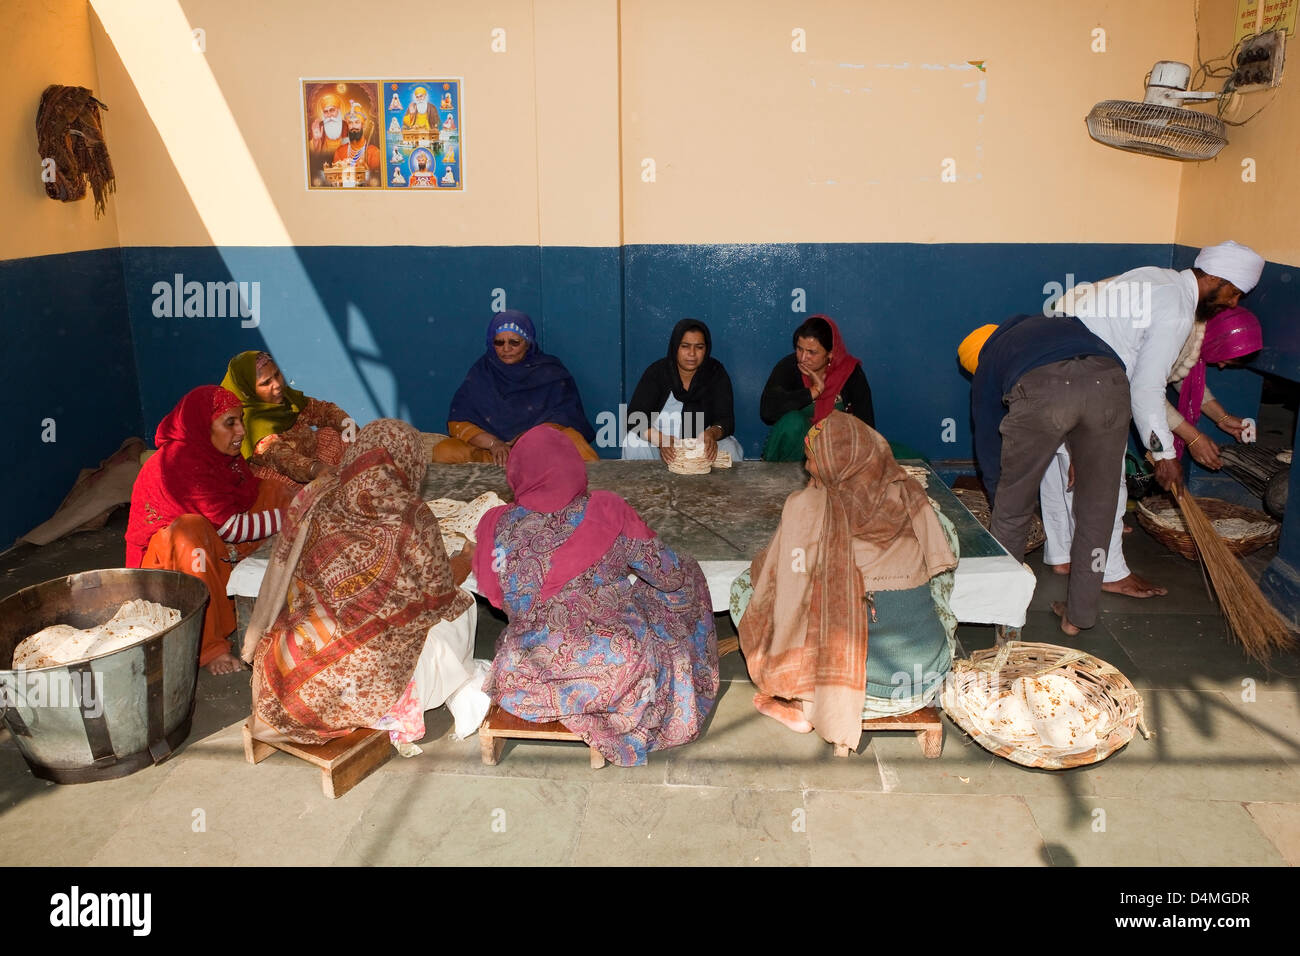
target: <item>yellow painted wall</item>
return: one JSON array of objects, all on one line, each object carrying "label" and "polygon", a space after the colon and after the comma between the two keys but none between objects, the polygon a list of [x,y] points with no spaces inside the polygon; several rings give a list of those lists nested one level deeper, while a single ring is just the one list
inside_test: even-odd
[{"label": "yellow painted wall", "polygon": [[619,122],[619,31],[618,0],[535,0],[536,77],[538,124],[537,177],[539,184],[540,241],[544,245],[618,245],[621,240]]},{"label": "yellow painted wall", "polygon": [[[113,101],[98,89],[86,0],[6,0],[3,7],[4,29],[0,31],[0,61],[5,64],[6,103],[0,114],[0,195],[4,197],[5,227],[0,233],[0,259],[12,259],[117,246],[116,199],[110,195],[107,214],[97,221],[93,214],[93,196],[71,204],[48,199],[43,187],[34,122],[42,91],[51,84],[83,86],[96,90],[101,100],[114,107]],[[119,160],[119,138],[115,129],[116,109],[102,115],[112,160]]]},{"label": "yellow painted wall", "polygon": [[[621,242],[911,241],[916,242],[1174,242],[1183,165],[1110,150],[1089,140],[1082,118],[1098,99],[1140,98],[1143,77],[1158,58],[1192,59],[1194,0],[1007,0],[996,4],[938,0],[920,6],[879,2],[742,0],[514,0],[430,9],[428,18],[357,16],[352,0],[89,0],[99,74],[112,116],[119,181],[118,228],[121,245],[615,245]],[[304,188],[300,77],[422,76],[433,73],[464,76],[465,191],[461,193],[310,193]],[[492,53],[492,29],[506,30],[507,52]],[[805,31],[806,53],[791,51],[795,28]],[[1095,28],[1105,29],[1106,52],[1092,52]],[[193,51],[193,28],[205,30],[206,52]],[[957,182],[941,182],[945,159],[954,161]],[[655,162],[654,182],[642,180],[647,158]]]},{"label": "yellow painted wall", "polygon": [[[1203,246],[1231,238],[1251,246],[1269,261],[1300,266],[1300,232],[1295,224],[1300,217],[1300,199],[1293,180],[1300,163],[1300,42],[1290,36],[1281,87],[1271,90],[1239,95],[1223,118],[1240,121],[1265,108],[1244,126],[1228,128],[1229,143],[1214,160],[1189,166],[1183,178],[1176,242],[1192,246]],[[1199,14],[1202,57],[1225,55],[1233,46],[1236,0],[1202,0]],[[1254,159],[1256,182],[1243,182],[1243,159]],[[1222,89],[1222,80],[1213,80],[1208,89]]]},{"label": "yellow painted wall", "polygon": [[[1110,150],[1089,140],[1083,120],[1093,103],[1108,98],[1141,99],[1143,78],[1156,60],[1192,57],[1192,0],[1146,0],[1140,3],[1052,0],[935,0],[913,3],[752,0],[622,0],[624,226],[627,242],[897,241],[930,242],[1172,242],[1181,170],[1178,164]],[[943,159],[955,159],[958,182],[940,182]],[[1106,30],[1106,53],[1091,52],[1093,28]],[[806,53],[792,51],[794,29],[806,31]],[[641,179],[645,159],[655,160],[655,182]],[[967,67],[967,60],[986,60],[986,73]]]},{"label": "yellow painted wall", "polygon": [[[494,0],[491,4],[407,6],[398,16],[358,15],[354,0],[90,0],[96,15],[95,42],[105,89],[125,105],[122,123],[130,148],[122,148],[120,229],[122,245],[406,245],[617,244],[617,5],[615,0],[559,0],[535,5],[527,0]],[[464,77],[462,135],[465,189],[459,193],[329,192],[305,190],[299,78],[420,77],[438,74]],[[492,52],[493,29],[504,29],[505,52]],[[195,52],[192,30],[203,29],[205,52]]]}]

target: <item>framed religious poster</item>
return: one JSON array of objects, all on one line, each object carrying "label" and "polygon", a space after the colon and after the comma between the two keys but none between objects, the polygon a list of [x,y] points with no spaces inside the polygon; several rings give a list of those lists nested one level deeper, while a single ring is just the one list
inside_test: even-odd
[{"label": "framed religious poster", "polygon": [[363,188],[382,188],[385,171],[381,149],[383,115],[378,103],[378,85],[376,81],[329,80],[302,82],[308,189]]},{"label": "framed religious poster", "polygon": [[463,190],[461,136],[461,105],[462,81],[458,78],[418,80],[316,79],[302,81],[307,186],[308,190],[349,188],[451,190]]},{"label": "framed religious poster", "polygon": [[392,189],[434,189],[457,190],[462,188],[460,136],[460,105],[461,83],[459,79],[431,79],[427,80],[388,80],[381,84],[385,108],[385,157],[389,167],[384,187]]}]

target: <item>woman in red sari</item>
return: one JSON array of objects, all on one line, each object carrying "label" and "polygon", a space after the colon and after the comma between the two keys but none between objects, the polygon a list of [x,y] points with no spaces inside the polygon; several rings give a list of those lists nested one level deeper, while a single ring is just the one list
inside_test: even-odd
[{"label": "woman in red sari", "polygon": [[126,566],[136,568],[177,570],[202,579],[209,590],[199,662],[215,675],[240,670],[240,661],[232,654],[228,638],[237,625],[233,605],[225,590],[234,563],[260,546],[260,540],[277,532],[292,492],[281,485],[260,482],[250,471],[239,450],[244,434],[240,400],[224,388],[208,385],[191,390],[160,423],[155,436],[157,451],[143,466],[134,484],[126,540]]}]

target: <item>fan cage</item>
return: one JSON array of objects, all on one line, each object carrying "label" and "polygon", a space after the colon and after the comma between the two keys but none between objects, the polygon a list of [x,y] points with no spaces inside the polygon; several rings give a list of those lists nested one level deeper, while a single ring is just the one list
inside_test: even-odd
[{"label": "fan cage", "polygon": [[1098,103],[1087,116],[1088,133],[1097,141],[1109,146],[1159,157],[1188,160],[1203,160],[1213,158],[1227,143],[1224,124],[1216,117],[1183,108],[1129,101],[1110,100]]}]

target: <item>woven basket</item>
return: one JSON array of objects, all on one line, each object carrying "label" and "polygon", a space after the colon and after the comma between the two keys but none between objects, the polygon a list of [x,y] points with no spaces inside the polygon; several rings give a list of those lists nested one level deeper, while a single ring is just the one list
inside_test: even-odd
[{"label": "woven basket", "polygon": [[[1197,552],[1194,540],[1181,521],[1181,517],[1176,505],[1168,495],[1153,495],[1135,502],[1138,522],[1154,537],[1171,550],[1190,560],[1197,560]],[[1210,520],[1223,519],[1240,519],[1253,523],[1267,523],[1269,529],[1237,537],[1219,534],[1231,552],[1239,556],[1248,554],[1277,540],[1281,526],[1265,513],[1217,499],[1197,497],[1196,501]],[[1171,512],[1178,516],[1179,527],[1173,527],[1157,518],[1157,514]]]},{"label": "woven basket", "polygon": [[[1147,738],[1151,736],[1142,722],[1143,699],[1127,678],[1113,666],[1085,652],[1056,645],[1013,641],[1002,646],[974,652],[969,660],[956,660],[942,691],[942,705],[948,716],[986,750],[1024,766],[1052,770],[1073,768],[1099,762],[1128,743],[1137,729]],[[1071,679],[1087,701],[1103,712],[1096,747],[1080,753],[1046,745],[1028,747],[1022,742],[1011,742],[983,732],[975,725],[966,707],[979,688],[1009,689],[1018,677],[1043,677],[1052,673]]]},{"label": "woven basket", "polygon": [[[982,490],[971,488],[954,488],[953,492],[962,503],[987,530],[991,527],[991,510],[986,496]],[[1033,513],[1026,541],[1026,553],[1033,552],[1044,545],[1046,537],[1042,521],[1038,514]]]}]

